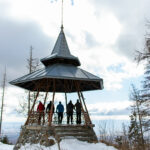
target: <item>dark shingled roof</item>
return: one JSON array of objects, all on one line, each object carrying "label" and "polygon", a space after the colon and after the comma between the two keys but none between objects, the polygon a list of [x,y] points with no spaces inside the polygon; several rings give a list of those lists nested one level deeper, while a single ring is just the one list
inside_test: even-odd
[{"label": "dark shingled roof", "polygon": [[53,50],[50,56],[48,57],[46,57],[42,59],[41,58],[41,62],[46,66],[57,63],[61,63],[72,64],[76,66],[80,66],[80,62],[78,58],[72,55],[71,54],[67,43],[63,29],[63,27],[61,27],[61,31],[59,35]]},{"label": "dark shingled roof", "polygon": [[55,80],[55,91],[58,92],[73,92],[77,91],[77,89],[74,81],[78,82],[80,86],[79,88],[81,91],[85,91],[103,89],[103,80],[100,78],[84,70],[76,67],[80,65],[80,62],[78,58],[72,55],[71,54],[63,31],[63,27],[61,27],[61,31],[59,35],[53,50],[50,56],[45,58],[41,59],[41,61],[45,66],[44,68],[36,71],[30,74],[28,74],[24,76],[10,82],[12,84],[32,91],[37,90],[36,87],[39,83],[40,85],[40,91],[53,91],[54,89],[54,78]]}]

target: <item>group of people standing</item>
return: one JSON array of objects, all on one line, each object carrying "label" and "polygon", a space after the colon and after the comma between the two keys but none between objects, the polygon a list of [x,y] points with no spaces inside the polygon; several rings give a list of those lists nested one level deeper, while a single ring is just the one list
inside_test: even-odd
[{"label": "group of people standing", "polygon": [[81,105],[78,99],[75,105],[74,106],[71,100],[70,101],[67,105],[67,124],[69,124],[70,120],[72,125],[73,123],[73,111],[75,108],[76,112],[76,122],[77,124],[81,124]]},{"label": "group of people standing", "polygon": [[[68,103],[66,107],[67,117],[67,123],[68,125],[71,121],[71,124],[73,124],[73,110],[77,111],[76,112],[76,122],[77,124],[81,124],[81,104],[78,99],[75,105],[74,105],[70,99],[70,102]],[[58,123],[61,124],[63,119],[64,109],[64,107],[62,103],[60,101],[56,108],[56,112],[58,115]],[[38,122],[40,125],[41,121],[42,116],[43,118],[43,120],[45,120],[44,116],[44,112],[45,108],[43,104],[41,103],[43,102],[39,102],[39,104],[37,108],[38,113],[39,111],[39,117]],[[46,113],[50,113],[51,111],[51,107],[52,109],[52,116],[55,110],[54,104],[52,107],[52,101],[50,101],[46,108]],[[42,121],[44,122],[46,121]]]}]

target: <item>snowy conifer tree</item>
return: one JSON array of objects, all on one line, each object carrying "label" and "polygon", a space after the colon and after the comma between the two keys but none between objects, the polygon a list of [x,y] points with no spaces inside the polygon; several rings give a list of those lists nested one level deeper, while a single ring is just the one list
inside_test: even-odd
[{"label": "snowy conifer tree", "polygon": [[131,118],[129,129],[129,138],[132,146],[138,150],[142,150],[141,149],[145,150],[144,131],[143,133],[143,129],[144,125],[143,122],[144,124],[143,108],[143,100],[142,100],[140,95],[140,91],[138,90],[132,85],[131,100],[133,101],[133,105],[131,107],[131,113],[130,120]]}]

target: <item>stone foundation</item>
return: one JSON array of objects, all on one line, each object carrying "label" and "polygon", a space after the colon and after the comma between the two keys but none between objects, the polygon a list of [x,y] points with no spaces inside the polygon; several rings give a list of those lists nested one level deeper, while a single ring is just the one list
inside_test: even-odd
[{"label": "stone foundation", "polygon": [[52,131],[54,131],[53,127],[49,127],[37,126],[22,126],[22,130],[19,137],[17,142],[14,148],[14,150],[18,150],[22,145],[25,145],[25,143],[35,144],[40,143],[40,145],[49,146],[53,145],[54,143],[55,145],[55,141],[53,137],[54,137],[54,132]]},{"label": "stone foundation", "polygon": [[21,146],[27,144],[25,143],[35,144],[40,143],[40,145],[43,145],[47,147],[50,146],[54,145],[55,143],[60,141],[62,139],[71,138],[75,138],[79,140],[90,142],[97,142],[97,138],[93,129],[94,128],[90,126],[72,125],[66,125],[48,126],[42,126],[38,125],[40,126],[22,126],[22,130],[19,137],[17,142],[14,148],[14,150],[18,150]]}]

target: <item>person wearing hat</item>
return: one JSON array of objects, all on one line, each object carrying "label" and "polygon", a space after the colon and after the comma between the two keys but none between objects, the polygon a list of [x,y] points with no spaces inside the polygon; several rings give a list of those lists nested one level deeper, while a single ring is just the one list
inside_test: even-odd
[{"label": "person wearing hat", "polygon": [[81,104],[77,98],[77,101],[75,105],[76,113],[76,122],[77,124],[81,124]]}]

